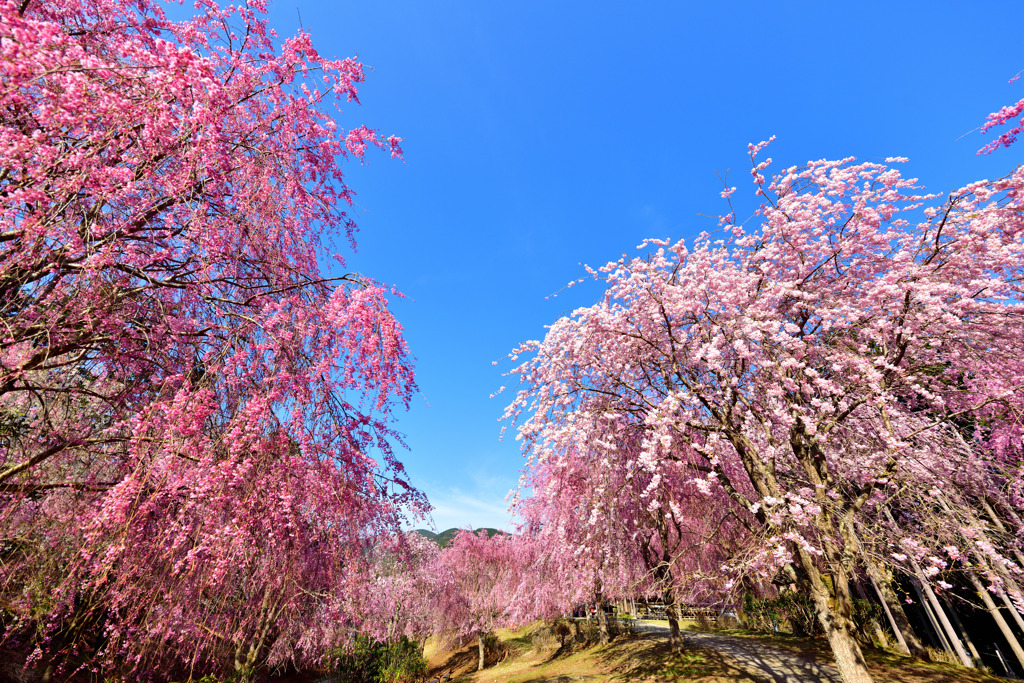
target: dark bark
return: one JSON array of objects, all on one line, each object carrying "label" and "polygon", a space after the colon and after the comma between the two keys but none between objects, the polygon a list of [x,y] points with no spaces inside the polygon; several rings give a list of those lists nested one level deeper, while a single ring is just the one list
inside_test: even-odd
[{"label": "dark bark", "polygon": [[683,648],[683,642],[679,625],[677,604],[674,595],[670,589],[663,592],[663,600],[665,604],[666,616],[668,617],[669,629],[669,640],[672,652],[680,652]]},{"label": "dark bark", "polygon": [[607,618],[601,598],[601,594],[597,592],[597,618],[599,629],[599,641],[603,646],[609,642],[609,634]]}]

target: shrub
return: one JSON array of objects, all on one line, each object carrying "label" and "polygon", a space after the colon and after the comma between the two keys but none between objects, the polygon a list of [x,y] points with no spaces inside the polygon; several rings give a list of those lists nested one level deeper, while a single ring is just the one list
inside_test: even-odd
[{"label": "shrub", "polygon": [[351,647],[337,653],[337,661],[333,673],[341,680],[353,683],[404,683],[417,680],[426,672],[426,663],[418,644],[403,636],[397,640],[388,642],[380,642],[366,636],[359,635],[353,641]]},{"label": "shrub", "polygon": [[855,598],[853,600],[853,612],[852,616],[855,624],[859,630],[863,630],[869,625],[872,620],[880,621],[882,616],[882,610],[879,604],[866,600]]},{"label": "shrub", "polygon": [[816,617],[813,603],[807,594],[789,591],[780,593],[776,598],[756,599],[750,594],[744,595],[744,610],[748,628],[762,632],[786,631],[795,635],[814,636],[821,634],[821,629]]}]

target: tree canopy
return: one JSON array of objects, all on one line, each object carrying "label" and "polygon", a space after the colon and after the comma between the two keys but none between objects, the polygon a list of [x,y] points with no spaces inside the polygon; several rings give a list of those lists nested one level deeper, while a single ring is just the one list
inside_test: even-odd
[{"label": "tree canopy", "polygon": [[3,70],[0,183],[0,415],[5,437],[0,453],[1,592],[7,631],[42,632],[47,656],[72,668],[84,658],[140,671],[186,666],[189,672],[233,670],[247,676],[258,666],[317,658],[344,636],[346,589],[369,570],[366,549],[378,535],[395,533],[403,516],[426,505],[392,453],[392,409],[406,404],[416,387],[402,329],[387,308],[390,289],[356,273],[334,274],[345,265],[335,242],[354,244],[354,224],[347,213],[352,197],[340,164],[375,147],[400,156],[400,140],[360,126],[345,131],[334,122],[338,103],[355,103],[364,68],[355,60],[319,56],[305,32],[278,43],[267,26],[263,1],[228,7],[205,1],[189,21],[171,21],[155,1],[7,1],[0,6]]},{"label": "tree canopy", "polygon": [[[781,568],[793,571],[815,604],[846,680],[870,680],[852,630],[850,581],[854,558],[868,551],[880,554],[887,564],[924,564],[933,576],[968,552],[960,523],[952,522],[948,510],[980,509],[981,500],[1014,514],[1021,509],[1022,389],[1024,223],[1020,203],[1024,174],[1021,167],[998,181],[972,183],[942,200],[899,174],[899,162],[815,161],[777,171],[770,179],[763,143],[750,146],[754,192],[761,202],[750,225],[730,212],[691,245],[671,240],[648,240],[646,256],[612,262],[589,273],[606,287],[603,300],[554,322],[543,341],[525,342],[512,356],[528,355],[514,370],[522,385],[506,416],[521,420],[518,435],[529,458],[524,484],[532,488],[539,525],[570,521],[598,547],[612,537],[593,534],[613,522],[642,539],[658,537],[657,526],[615,512],[630,496],[639,495],[638,510],[655,511],[683,533],[706,539],[707,508],[730,509],[725,519],[747,530],[745,549],[730,548],[729,571],[770,577]],[[595,470],[622,473],[609,490],[592,491]],[[988,563],[1020,570],[992,547],[981,547]],[[660,566],[684,571],[684,562],[665,553]],[[728,202],[736,188],[726,188],[721,194]]]}]

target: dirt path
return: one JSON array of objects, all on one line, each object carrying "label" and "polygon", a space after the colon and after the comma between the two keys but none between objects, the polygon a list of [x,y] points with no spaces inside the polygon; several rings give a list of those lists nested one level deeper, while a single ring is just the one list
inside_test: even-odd
[{"label": "dirt path", "polygon": [[[820,681],[831,683],[842,683],[835,665],[805,658],[755,640],[719,634],[689,631],[683,631],[684,646],[713,650],[727,657],[739,668],[755,679],[769,683],[816,683]],[[636,629],[641,632],[667,634],[668,626],[648,623],[637,624]]]}]

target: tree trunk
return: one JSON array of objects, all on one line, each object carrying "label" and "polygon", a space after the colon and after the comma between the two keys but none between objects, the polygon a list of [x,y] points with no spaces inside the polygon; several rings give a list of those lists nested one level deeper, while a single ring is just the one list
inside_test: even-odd
[{"label": "tree trunk", "polygon": [[485,665],[485,641],[486,633],[481,631],[478,635],[478,649],[479,653],[478,666],[478,671],[482,670]]},{"label": "tree trunk", "polygon": [[683,644],[674,594],[670,589],[663,592],[663,601],[665,605],[666,616],[668,617],[669,629],[669,641],[672,652],[680,652],[683,648]]},{"label": "tree trunk", "polygon": [[945,612],[931,588],[920,567],[916,561],[911,558],[912,564],[919,578],[923,591],[933,611],[956,654],[966,668],[974,668],[974,664],[964,648],[963,644],[949,620]]},{"label": "tree trunk", "polygon": [[911,654],[907,641],[898,625],[893,613],[883,595],[869,575],[869,578],[886,616],[891,629],[896,637],[898,644],[898,648],[903,654],[907,655]]},{"label": "tree trunk", "polygon": [[944,598],[942,602],[945,606],[955,626],[961,635],[969,650],[976,667],[980,668],[983,664],[980,655],[971,638],[968,632],[963,626],[959,619],[957,612],[953,604],[948,600]]},{"label": "tree trunk", "polygon": [[884,607],[895,635],[908,654],[917,659],[927,660],[928,656],[924,646],[914,631],[898,598],[892,589],[890,581],[884,576],[882,572],[867,556],[862,554],[862,558],[870,580]]},{"label": "tree trunk", "polygon": [[604,603],[600,580],[598,577],[596,584],[594,595],[597,611],[596,615],[599,627],[599,641],[601,645],[606,645],[609,641],[609,634],[608,629],[607,616],[604,610]]},{"label": "tree trunk", "polygon": [[[1006,588],[1020,595],[1020,590],[1016,583],[1003,567],[997,566],[997,574],[1003,579],[1005,588],[999,591],[999,596],[1010,612],[1020,630],[1024,633],[1024,619],[1022,619],[1021,610],[1009,597]],[[1008,531],[994,510],[985,499],[981,497],[981,502],[998,531],[1006,537]],[[984,541],[991,544],[991,540],[986,533],[983,525],[980,520],[972,519],[971,525]],[[975,553],[982,568],[986,570],[991,569],[987,560],[983,554]],[[1019,563],[1024,563],[1024,557],[1011,542],[1009,547]],[[948,504],[943,501],[943,505],[949,510]]]},{"label": "tree trunk", "polygon": [[967,576],[979,594],[987,609],[999,628],[1021,666],[1024,667],[1024,650],[1010,627],[1000,612],[999,608],[992,599],[987,589],[974,574],[968,573]]},{"label": "tree trunk", "polygon": [[600,644],[605,645],[609,643],[609,636],[607,616],[604,610],[603,603],[599,600],[597,604],[597,619],[599,627],[599,640]]},{"label": "tree trunk", "polygon": [[867,669],[863,655],[851,625],[833,612],[828,603],[828,597],[823,585],[820,589],[811,589],[817,615],[831,646],[842,679],[847,683],[872,683],[873,679]]},{"label": "tree trunk", "polygon": [[[1003,603],[1007,608],[1021,631],[1024,632],[1024,621],[1017,606],[1011,599],[1006,589],[1008,588],[1018,593],[1020,592],[1018,586],[1008,574],[1002,568],[997,566],[997,570],[993,572],[1003,580],[1004,584],[997,593]],[[975,554],[982,569],[992,571],[987,559],[982,554]],[[982,532],[982,539],[988,540]]]},{"label": "tree trunk", "polygon": [[999,593],[1001,599],[1011,614],[1021,631],[1024,632],[1024,621],[1021,616],[1021,615],[1016,606],[1004,590]]},{"label": "tree trunk", "polygon": [[955,655],[946,635],[943,631],[930,604],[926,599],[916,582],[912,580],[910,584],[913,590],[931,628],[929,637],[936,649],[942,649],[951,657]]},{"label": "tree trunk", "polygon": [[[998,515],[986,499],[982,496],[981,502],[988,515],[999,531],[1005,536],[1011,535],[1010,533]],[[1024,569],[1024,555],[1010,542],[1010,549],[1020,566]]]},{"label": "tree trunk", "polygon": [[815,607],[816,616],[831,646],[838,670],[845,683],[873,683],[873,679],[867,668],[856,634],[852,618],[852,602],[849,592],[849,584],[844,570],[839,565],[832,576],[835,590],[835,609],[830,603],[829,593],[813,557],[801,547],[796,548],[801,567],[805,573],[809,583],[810,596]]},{"label": "tree trunk", "polygon": [[255,668],[254,664],[256,656],[256,644],[250,644],[247,652],[243,655],[243,645],[239,644],[236,649],[234,662],[236,680],[240,683],[251,683],[255,677]]},{"label": "tree trunk", "polygon": [[678,619],[673,614],[668,617],[670,635],[669,636],[670,647],[673,652],[678,652],[682,651],[683,645]]}]

